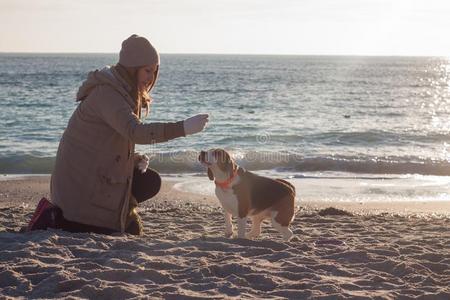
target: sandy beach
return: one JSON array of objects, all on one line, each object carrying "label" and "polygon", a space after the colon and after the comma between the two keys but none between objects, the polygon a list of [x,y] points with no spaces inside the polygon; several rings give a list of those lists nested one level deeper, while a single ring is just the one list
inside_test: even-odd
[{"label": "sandy beach", "polygon": [[280,235],[267,224],[263,225],[262,237],[255,240],[230,239],[223,237],[224,221],[218,202],[215,198],[180,191],[173,188],[174,182],[167,179],[160,194],[139,208],[145,225],[145,235],[141,237],[120,234],[109,236],[93,234],[77,234],[54,230],[23,233],[18,232],[29,220],[37,202],[43,196],[48,196],[49,176],[17,178],[4,175],[0,181],[0,296],[8,298],[79,298],[120,299],[126,298],[201,299],[245,298],[276,299],[450,299],[450,206],[448,202],[386,203],[301,203],[293,227],[295,236],[290,242],[283,242]]}]

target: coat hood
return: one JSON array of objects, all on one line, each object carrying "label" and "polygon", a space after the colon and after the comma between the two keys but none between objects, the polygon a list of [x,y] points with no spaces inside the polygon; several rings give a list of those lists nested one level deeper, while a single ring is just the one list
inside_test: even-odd
[{"label": "coat hood", "polygon": [[134,105],[132,98],[130,94],[132,90],[131,86],[121,77],[117,70],[113,67],[108,66],[100,70],[96,70],[88,73],[87,79],[85,80],[79,88],[76,97],[76,101],[81,101],[85,100],[94,89],[96,87],[100,85],[106,85],[110,86],[122,95],[129,102]]}]

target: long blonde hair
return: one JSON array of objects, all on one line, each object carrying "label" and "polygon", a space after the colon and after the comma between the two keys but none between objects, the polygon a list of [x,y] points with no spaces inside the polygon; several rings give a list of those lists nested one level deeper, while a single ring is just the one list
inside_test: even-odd
[{"label": "long blonde hair", "polygon": [[150,111],[150,106],[152,102],[152,99],[150,95],[149,94],[149,90],[145,90],[145,89],[141,91],[138,90],[137,97],[137,109],[136,107],[138,117],[141,118],[141,113],[142,109],[145,109],[145,113],[144,117],[147,117]]},{"label": "long blonde hair", "polygon": [[152,81],[151,85],[143,90],[139,90],[138,86],[137,77],[138,71],[143,67],[126,67],[119,64],[118,63],[117,68],[119,72],[128,82],[133,89],[131,93],[132,98],[135,102],[135,109],[134,113],[141,119],[141,113],[142,109],[145,109],[145,113],[144,117],[147,117],[150,111],[150,106],[152,102],[152,99],[150,95],[151,91],[155,85],[158,75],[159,71],[159,67],[156,69],[153,82]]}]

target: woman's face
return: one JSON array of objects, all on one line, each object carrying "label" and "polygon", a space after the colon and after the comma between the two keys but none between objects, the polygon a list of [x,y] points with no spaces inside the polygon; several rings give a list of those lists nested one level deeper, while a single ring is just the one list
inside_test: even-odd
[{"label": "woman's face", "polygon": [[153,84],[156,79],[158,68],[159,66],[156,64],[152,65],[147,65],[142,67],[138,70],[137,77],[138,86],[139,90],[148,90]]}]

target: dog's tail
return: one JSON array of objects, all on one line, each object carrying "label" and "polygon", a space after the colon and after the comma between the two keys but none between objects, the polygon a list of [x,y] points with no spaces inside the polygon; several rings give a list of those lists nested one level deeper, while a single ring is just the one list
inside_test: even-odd
[{"label": "dog's tail", "polygon": [[284,184],[289,187],[292,191],[294,196],[294,200],[297,205],[295,206],[295,210],[294,214],[296,214],[299,210],[300,212],[300,207],[299,203],[300,199],[299,199],[297,194],[296,191],[295,186],[286,180],[282,179],[276,179],[280,182]]},{"label": "dog's tail", "polygon": [[291,187],[289,188],[293,191],[294,195],[296,194],[296,190],[293,184],[292,184],[286,180],[282,179],[277,179],[277,181],[281,182],[289,187]]}]

